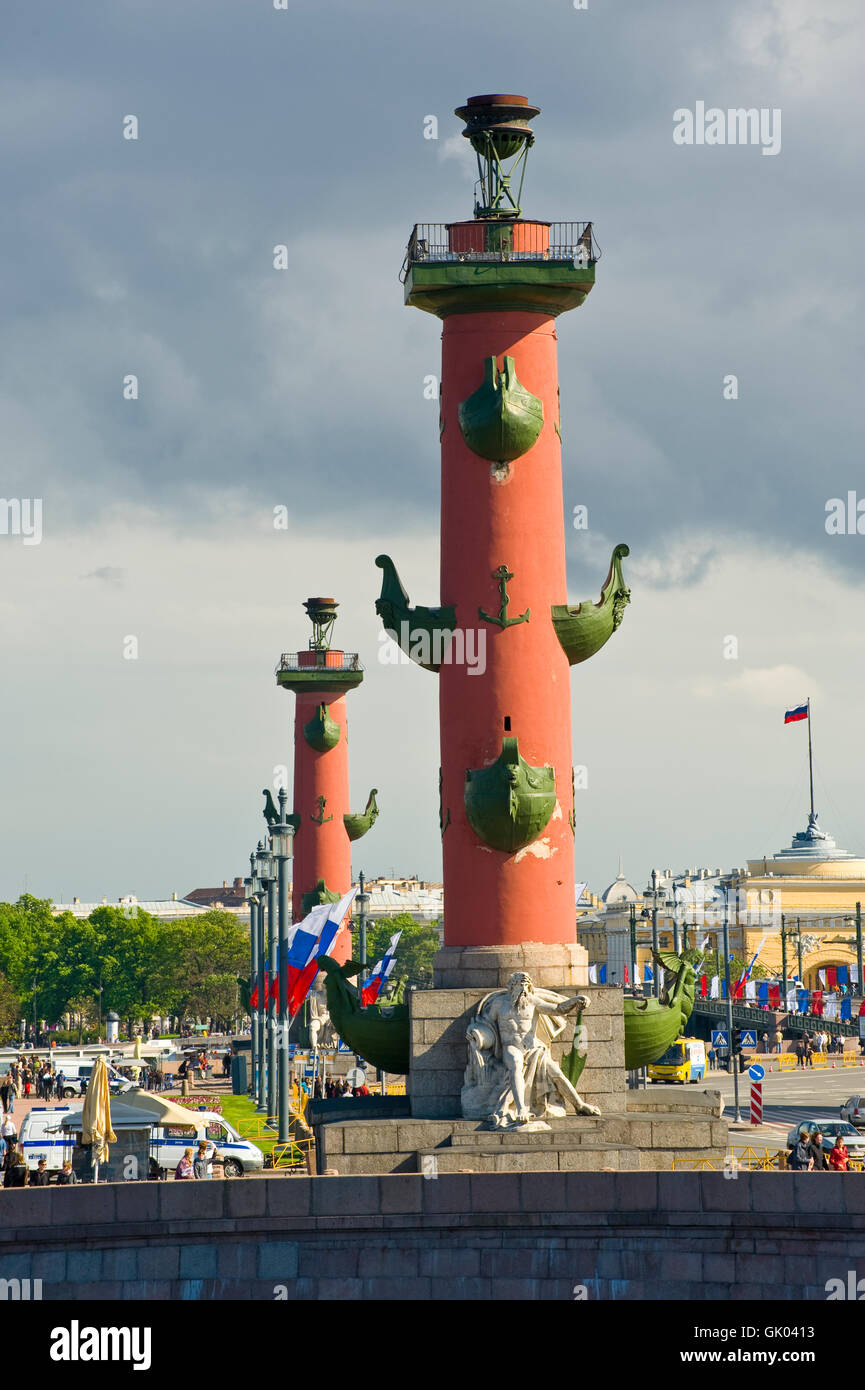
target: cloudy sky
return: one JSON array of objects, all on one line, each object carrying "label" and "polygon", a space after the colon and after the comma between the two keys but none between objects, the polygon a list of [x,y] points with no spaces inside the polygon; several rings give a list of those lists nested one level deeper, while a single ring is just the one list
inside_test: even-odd
[{"label": "cloudy sky", "polygon": [[[826,534],[826,501],[865,488],[861,379],[862,65],[865,16],[859,0],[728,0],[592,0],[580,11],[568,0],[445,0],[417,7],[390,0],[326,0],[276,11],[272,0],[53,0],[6,15],[0,106],[5,215],[0,228],[3,346],[0,356],[0,497],[42,500],[41,543],[29,545],[0,506],[2,793],[0,800],[0,899],[28,890],[57,900],[165,896],[241,874],[261,827],[259,790],[290,757],[293,698],[274,687],[278,654],[307,643],[303,598],[323,591],[341,599],[338,638],[366,664],[365,684],[350,697],[352,804],[377,785],[382,818],[357,848],[356,869],[440,876],[436,679],[419,668],[380,664],[375,554],[391,552],[414,602],[438,601],[438,405],[424,398],[424,377],[439,371],[439,325],[404,306],[397,274],[412,223],[470,217],[474,171],[453,108],[477,91],[519,91],[541,106],[525,187],[525,212],[549,220],[592,219],[604,255],[584,308],[559,320],[566,516],[588,505],[590,528],[568,533],[569,601],[597,596],[613,542],[628,541],[632,605],[610,646],[573,675],[574,760],[589,769],[578,803],[576,870],[598,892],[615,874],[619,852],[638,886],[653,867],[730,866],[783,847],[807,812],[806,726],[782,727],[784,706],[813,697],[818,810],[844,846],[865,852],[862,788],[863,536]],[[675,144],[673,111],[697,105],[780,109],[781,149]],[[274,245],[288,246],[289,270],[273,270]],[[138,376],[139,400],[123,400],[123,378]],[[426,116],[439,118],[439,139],[423,139]],[[138,117],[138,140],[122,138],[126,116]],[[728,374],[738,377],[738,400],[723,399]],[[288,529],[273,528],[277,506],[289,508]]]}]

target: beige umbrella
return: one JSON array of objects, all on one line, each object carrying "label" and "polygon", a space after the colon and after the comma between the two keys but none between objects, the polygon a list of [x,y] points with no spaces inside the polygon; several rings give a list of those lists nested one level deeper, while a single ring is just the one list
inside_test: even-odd
[{"label": "beige umbrella", "polygon": [[111,1125],[109,1086],[108,1072],[104,1056],[98,1055],[94,1063],[85,1097],[82,1115],[82,1144],[92,1144],[92,1162],[94,1169],[94,1182],[98,1182],[99,1164],[108,1162],[108,1145],[117,1141]]}]

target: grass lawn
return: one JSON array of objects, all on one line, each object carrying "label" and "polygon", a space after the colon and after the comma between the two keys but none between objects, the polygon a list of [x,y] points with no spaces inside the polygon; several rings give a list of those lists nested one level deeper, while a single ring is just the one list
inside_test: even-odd
[{"label": "grass lawn", "polygon": [[[276,1131],[274,1127],[273,1138],[262,1137],[265,1132],[260,1122],[265,1118],[257,1114],[255,1104],[250,1097],[227,1095],[223,1098],[222,1111],[223,1117],[232,1125],[253,1142],[266,1155],[271,1152],[276,1142]],[[302,1149],[295,1146],[292,1153],[296,1160],[302,1159],[305,1163],[306,1146]],[[254,1127],[243,1122],[257,1121]]]}]

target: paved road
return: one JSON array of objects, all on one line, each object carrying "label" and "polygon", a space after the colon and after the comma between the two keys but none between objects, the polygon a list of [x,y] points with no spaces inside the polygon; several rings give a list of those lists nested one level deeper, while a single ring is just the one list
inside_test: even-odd
[{"label": "paved road", "polygon": [[[742,1127],[730,1133],[733,1148],[750,1144],[756,1147],[786,1147],[786,1135],[794,1125],[811,1117],[838,1120],[840,1105],[854,1094],[865,1095],[865,1067],[839,1069],[766,1073],[763,1082],[763,1125],[759,1127],[749,1125],[751,1081],[746,1072],[739,1077],[739,1097]],[[720,1091],[725,1105],[724,1116],[733,1124],[733,1079],[725,1072],[712,1072],[707,1075],[705,1087]],[[679,1097],[688,1092],[682,1086],[662,1088],[656,1084],[649,1087],[652,1092],[668,1089]]]}]

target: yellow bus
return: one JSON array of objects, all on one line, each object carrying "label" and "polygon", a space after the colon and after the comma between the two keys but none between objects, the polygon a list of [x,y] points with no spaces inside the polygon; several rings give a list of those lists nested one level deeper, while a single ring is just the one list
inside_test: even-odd
[{"label": "yellow bus", "polygon": [[684,1084],[701,1082],[705,1079],[706,1063],[705,1043],[701,1040],[692,1038],[678,1038],[658,1060],[648,1067],[648,1076],[650,1081],[680,1082]]}]

